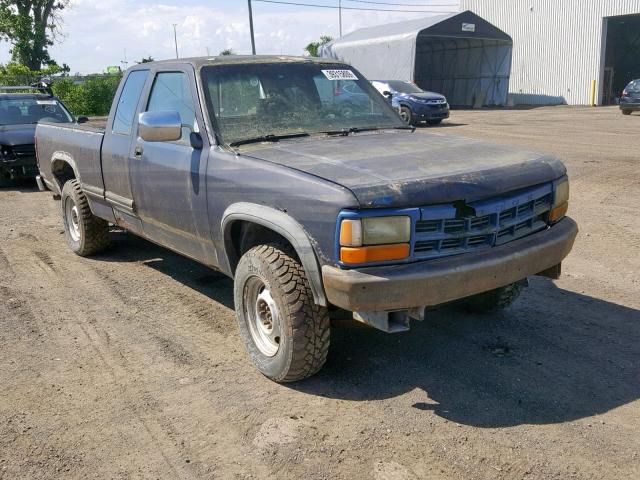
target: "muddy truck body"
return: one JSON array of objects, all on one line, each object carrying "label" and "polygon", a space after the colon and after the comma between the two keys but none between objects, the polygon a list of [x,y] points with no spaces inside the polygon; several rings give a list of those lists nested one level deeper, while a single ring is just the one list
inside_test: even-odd
[{"label": "muddy truck body", "polygon": [[[85,125],[39,124],[36,135],[41,182],[60,196],[67,242],[75,252],[86,257],[107,247],[110,223],[223,272],[234,279],[234,299],[240,335],[254,364],[266,377],[282,382],[302,379],[317,372],[325,362],[330,338],[330,312],[348,310],[356,320],[388,332],[407,331],[411,319],[423,320],[426,308],[450,302],[481,311],[506,307],[518,296],[528,276],[541,275],[556,278],[577,234],[577,224],[566,215],[569,192],[565,168],[558,158],[439,133],[418,133],[408,126],[355,68],[332,61],[300,57],[254,57],[201,58],[141,64],[125,72],[104,130]],[[366,100],[345,105],[335,92],[347,84]]]}]

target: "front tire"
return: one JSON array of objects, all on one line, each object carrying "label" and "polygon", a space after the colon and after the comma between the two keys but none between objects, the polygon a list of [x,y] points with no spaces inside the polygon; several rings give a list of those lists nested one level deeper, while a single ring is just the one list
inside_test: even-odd
[{"label": "front tire", "polygon": [[304,269],[298,260],[282,246],[274,244],[256,246],[244,254],[237,267],[234,280],[234,296],[237,320],[241,338],[252,361],[262,374],[277,382],[291,382],[306,378],[318,372],[326,361],[330,338],[330,326],[327,308],[316,305]]},{"label": "front tire", "polygon": [[489,313],[505,309],[511,305],[520,295],[523,289],[529,284],[526,279],[496,289],[466,298],[461,301],[462,307],[469,312],[478,313]]},{"label": "front tire", "polygon": [[90,256],[100,252],[107,248],[109,243],[108,234],[108,222],[98,217],[94,216],[90,209],[88,201],[77,180],[73,179],[66,182],[62,190],[61,199],[62,213],[65,235],[70,248],[75,253],[80,256]]},{"label": "front tire", "polygon": [[405,122],[409,125],[414,125],[414,119],[413,114],[410,108],[405,106],[401,106],[400,111],[400,115]]},{"label": "front tire", "polygon": [[436,119],[432,120],[429,120],[428,123],[429,125],[434,126],[438,125],[442,123],[442,119]]},{"label": "front tire", "polygon": [[631,115],[632,111],[631,110],[627,110],[623,109],[621,110],[623,115]]}]

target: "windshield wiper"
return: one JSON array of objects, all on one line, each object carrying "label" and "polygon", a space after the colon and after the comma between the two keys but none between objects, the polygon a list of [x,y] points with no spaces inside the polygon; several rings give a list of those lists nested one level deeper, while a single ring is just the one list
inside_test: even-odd
[{"label": "windshield wiper", "polygon": [[414,127],[408,126],[397,126],[395,127],[362,127],[364,128],[356,127],[344,128],[340,130],[329,131],[321,132],[328,135],[347,136],[353,133],[358,133],[371,131],[384,130],[396,129],[401,130],[414,130]]},{"label": "windshield wiper", "polygon": [[321,132],[329,135],[348,136],[349,134],[363,132],[379,130],[382,128],[378,127],[367,127],[363,128],[357,127],[351,127],[347,128],[343,128],[339,130]]},{"label": "windshield wiper", "polygon": [[229,144],[231,146],[237,146],[254,143],[269,142],[277,142],[282,139],[295,138],[302,137],[306,137],[311,136],[305,132],[299,133],[293,133],[277,135],[273,134],[269,134],[252,138],[236,141]]}]

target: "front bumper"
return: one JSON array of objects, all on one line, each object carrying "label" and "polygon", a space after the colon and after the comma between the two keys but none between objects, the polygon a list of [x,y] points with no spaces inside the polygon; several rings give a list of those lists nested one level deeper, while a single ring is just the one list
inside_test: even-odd
[{"label": "front bumper", "polygon": [[450,113],[447,107],[442,108],[438,107],[432,107],[422,106],[415,109],[415,114],[416,118],[422,121],[440,120],[449,118]]},{"label": "front bumper", "polygon": [[630,102],[620,102],[619,107],[622,110],[640,111],[640,103]]},{"label": "front bumper", "polygon": [[501,287],[547,270],[561,263],[571,250],[578,232],[577,224],[568,216],[551,228],[503,245],[474,253],[469,253],[405,265],[346,270],[326,265],[321,268],[327,300],[334,305],[350,311],[394,311],[441,304]]},{"label": "front bumper", "polygon": [[7,161],[0,161],[0,176],[1,176],[7,179],[16,179],[33,178],[39,173],[35,156],[32,158],[23,158]]}]

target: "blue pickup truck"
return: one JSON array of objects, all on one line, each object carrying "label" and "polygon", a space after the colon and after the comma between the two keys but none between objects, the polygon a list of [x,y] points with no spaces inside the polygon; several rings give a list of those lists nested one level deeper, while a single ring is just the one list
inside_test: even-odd
[{"label": "blue pickup truck", "polygon": [[[240,335],[255,366],[267,377],[280,382],[300,380],[317,372],[326,360],[330,337],[330,312],[349,310],[356,320],[388,332],[407,331],[411,319],[422,320],[427,307],[455,301],[476,312],[506,307],[515,299],[531,274],[558,278],[561,263],[571,249],[577,233],[576,223],[566,216],[570,190],[564,165],[553,157],[469,139],[415,132],[355,68],[330,60],[291,57],[227,56],[140,64],[127,71],[118,89],[105,130],[77,124],[38,124],[36,135],[41,184],[59,195],[67,243],[77,255],[88,256],[106,249],[111,223],[218,270],[234,278],[234,297]],[[367,102],[356,102],[347,114],[335,92],[335,82],[367,97]]]}]

